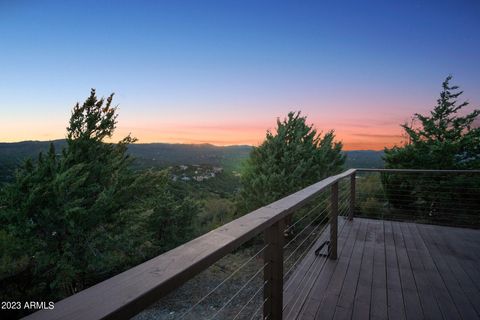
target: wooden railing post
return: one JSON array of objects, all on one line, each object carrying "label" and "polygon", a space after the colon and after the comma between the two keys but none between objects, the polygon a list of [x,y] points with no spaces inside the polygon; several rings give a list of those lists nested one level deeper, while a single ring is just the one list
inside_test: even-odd
[{"label": "wooden railing post", "polygon": [[350,177],[350,208],[348,218],[349,220],[353,220],[355,207],[356,185],[356,176],[355,171]]},{"label": "wooden railing post", "polygon": [[265,249],[264,258],[264,262],[266,265],[264,269],[264,297],[265,303],[263,307],[263,318],[266,318],[274,320],[282,320],[283,300],[283,252],[284,238],[285,220],[282,219],[264,231],[265,243],[269,246]]},{"label": "wooden railing post", "polygon": [[338,182],[334,182],[331,187],[330,220],[330,242],[329,259],[337,259],[337,247],[338,225]]}]

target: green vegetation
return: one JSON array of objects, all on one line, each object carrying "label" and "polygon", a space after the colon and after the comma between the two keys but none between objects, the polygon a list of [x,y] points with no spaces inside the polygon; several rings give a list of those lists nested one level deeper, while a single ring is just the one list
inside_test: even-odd
[{"label": "green vegetation", "polygon": [[[408,140],[403,146],[396,146],[390,149],[386,148],[384,159],[386,168],[399,169],[432,169],[447,170],[457,169],[461,170],[480,169],[480,128],[473,126],[480,113],[479,109],[465,115],[462,109],[468,106],[468,102],[458,103],[459,98],[463,92],[457,91],[458,87],[450,85],[451,75],[442,84],[442,91],[436,105],[429,115],[414,114],[413,125],[406,124],[402,125]],[[479,175],[465,174],[450,175],[429,173],[418,174],[406,173],[390,173],[381,175],[383,190],[377,190],[369,197],[361,199],[360,208],[363,213],[370,215],[372,211],[377,215],[381,212],[382,216],[405,220],[412,220],[433,223],[476,226],[480,225],[480,218],[474,209],[480,207],[480,199],[475,191],[480,189],[480,179]],[[360,185],[367,190],[373,188],[373,184],[380,184],[373,178],[366,178]]]},{"label": "green vegetation", "polygon": [[144,169],[154,167],[162,167],[178,165],[198,165],[221,166],[228,170],[233,170],[237,169],[240,162],[248,157],[251,147],[242,145],[236,146],[229,146],[221,147],[208,144],[202,144],[198,145],[192,144],[177,144],[155,143],[147,144],[133,144],[129,146],[128,152],[135,157],[134,167],[138,169]]},{"label": "green vegetation", "polygon": [[13,181],[15,176],[15,169],[28,159],[37,158],[40,152],[47,153],[50,147],[50,143],[54,145],[55,149],[60,150],[66,145],[66,140],[56,140],[49,142],[31,141],[27,141],[15,143],[0,143],[0,187],[4,183]]},{"label": "green vegetation", "polygon": [[112,135],[117,120],[116,108],[111,106],[113,94],[106,100],[97,98],[94,89],[84,104],[75,106],[67,130],[66,147],[58,154],[53,143],[46,154],[40,153],[37,161],[26,161],[17,172],[14,181],[0,190],[0,236],[1,240],[0,277],[0,301],[34,301],[55,300],[65,297],[177,245],[193,236],[193,222],[199,211],[197,204],[188,198],[173,194],[169,184],[169,176],[167,171],[152,171],[134,172],[131,168],[132,160],[126,152],[129,144],[136,140],[129,135],[116,144],[105,143],[104,139]]},{"label": "green vegetation", "polygon": [[364,150],[354,150],[350,151],[343,151],[346,156],[345,168],[383,168],[384,166],[383,155],[384,157],[384,151]]},{"label": "green vegetation", "polygon": [[468,102],[458,103],[458,99],[464,91],[454,92],[459,86],[450,86],[451,75],[442,84],[443,89],[435,107],[428,116],[414,114],[414,121],[412,125],[404,124],[402,126],[408,138],[408,142],[404,146],[385,149],[385,160],[386,168],[445,169],[480,169],[480,128],[473,126],[474,122],[480,114],[480,110],[474,110],[463,117],[460,113],[464,107],[468,106]]},{"label": "green vegetation", "polygon": [[[127,152],[133,159],[132,166],[134,170],[163,169],[173,166],[186,165],[219,166],[223,168],[225,173],[240,173],[241,165],[249,156],[252,146],[228,146],[222,147],[206,144],[200,145],[178,144],[154,143],[145,144],[135,143],[128,145]],[[55,140],[53,141],[28,141],[13,143],[0,143],[0,184],[13,181],[16,168],[29,158],[36,158],[40,152],[48,152],[49,147],[52,142],[56,150],[60,150],[66,146],[66,140]],[[342,151],[346,157],[345,168],[382,168],[384,164],[382,159],[383,151],[363,150]],[[229,177],[220,175],[216,181]],[[238,187],[239,181],[234,188]]]},{"label": "green vegetation", "polygon": [[381,181],[379,174],[367,174],[365,175],[357,175],[356,187],[359,192],[356,201],[357,206],[356,210],[360,213],[360,215],[377,218],[381,218],[383,219],[388,210],[386,206],[388,203],[385,198]]},{"label": "green vegetation", "polygon": [[197,223],[197,227],[200,234],[205,233],[213,229],[221,226],[230,221],[234,219],[235,207],[234,201],[228,199],[222,198],[214,198],[212,197],[201,200],[202,208],[202,212],[198,216]]},{"label": "green vegetation", "polygon": [[[229,172],[240,170],[240,163],[248,157],[252,147],[250,146],[229,146],[221,147],[208,144],[197,145],[187,144],[177,144],[155,143],[143,144],[135,143],[127,145],[127,153],[133,157],[132,168],[135,170],[144,170],[152,168],[159,169],[164,169],[170,166],[187,165],[221,166],[224,170]],[[15,169],[25,161],[30,158],[36,158],[40,152],[47,152],[51,143],[53,143],[56,150],[60,150],[66,146],[66,140],[56,140],[52,141],[28,141],[13,143],[0,143],[0,184],[13,181]]]},{"label": "green vegetation", "polygon": [[239,211],[245,212],[255,209],[301,189],[330,175],[341,172],[346,157],[341,153],[342,143],[334,141],[335,136],[333,131],[328,132],[322,136],[310,125],[306,124],[306,117],[301,117],[299,112],[295,113],[290,112],[284,121],[277,120],[276,133],[267,132],[265,141],[258,147],[253,148],[249,158],[246,162],[241,175],[242,188],[239,198]]}]

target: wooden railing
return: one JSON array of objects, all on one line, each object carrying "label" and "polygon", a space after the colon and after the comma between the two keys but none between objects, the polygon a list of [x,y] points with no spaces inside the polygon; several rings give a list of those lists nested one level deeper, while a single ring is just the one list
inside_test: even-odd
[{"label": "wooden railing", "polygon": [[[340,174],[332,176],[268,205],[258,209],[193,240],[89,288],[56,303],[53,310],[42,310],[26,317],[29,319],[129,319],[219,260],[249,240],[262,233],[267,246],[264,252],[264,291],[265,301],[262,314],[269,319],[281,319],[283,303],[283,249],[285,220],[322,192],[331,188],[329,224],[330,222],[330,259],[336,259],[337,247],[338,184],[341,179],[351,178],[351,191],[355,192],[355,169],[350,169]],[[355,197],[350,197],[350,220],[353,216]]]},{"label": "wooden railing", "polygon": [[332,176],[268,205],[258,209],[193,240],[100,283],[56,303],[54,310],[43,310],[30,315],[26,319],[127,319],[135,315],[213,264],[246,242],[263,232],[265,241],[264,262],[264,294],[263,317],[270,319],[282,319],[283,298],[284,264],[284,232],[287,219],[321,193],[330,190],[329,208],[330,248],[328,253],[329,259],[337,259],[337,241],[339,190],[339,182],[344,179],[350,179],[349,187],[348,220],[353,218],[355,208],[356,181],[356,172],[425,173],[480,173],[480,170],[463,171],[459,170],[430,170],[350,169],[340,174]]}]

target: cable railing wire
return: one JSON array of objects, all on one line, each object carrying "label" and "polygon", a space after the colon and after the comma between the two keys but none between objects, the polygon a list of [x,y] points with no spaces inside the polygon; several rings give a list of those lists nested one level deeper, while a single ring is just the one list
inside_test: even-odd
[{"label": "cable railing wire", "polygon": [[[284,273],[283,277],[284,281],[285,279],[289,273],[293,270],[300,261],[300,260],[304,258],[309,251],[318,240],[328,226],[328,224],[327,223],[319,234],[318,238],[311,242],[302,252],[297,259],[291,266],[288,270],[288,271]],[[316,229],[321,225],[318,225],[302,242],[295,250],[298,250],[303,243],[309,238],[312,233],[316,231]],[[285,263],[292,257],[294,252],[292,252],[292,254],[283,262]],[[284,289],[287,290],[287,288]]]},{"label": "cable railing wire", "polygon": [[[422,186],[428,186],[428,183],[432,184],[433,188],[444,190],[446,189],[459,188],[469,190],[480,190],[480,187],[470,185],[472,184],[471,181],[452,182],[451,177],[447,178],[444,180],[439,179],[413,178],[395,177],[399,180],[402,179],[409,183],[412,187],[418,184]],[[383,181],[379,180],[380,183],[390,185],[389,180]],[[375,177],[374,175],[369,175],[367,176],[362,176],[362,178]],[[478,183],[474,180],[473,184],[478,186]],[[480,179],[480,175],[477,177],[472,179]],[[462,179],[467,179],[472,177],[465,177]]]},{"label": "cable railing wire", "polygon": [[[459,218],[469,219],[474,218],[480,219],[479,215],[461,215],[457,214],[453,215],[449,215],[448,213],[427,211],[420,211],[402,210],[397,211],[392,211],[384,212],[382,216],[384,219],[387,215],[389,219],[395,217],[401,220],[406,220],[410,221],[415,220],[422,220],[428,218],[430,220],[434,218],[436,222],[437,221],[441,221],[443,220],[447,221],[451,221],[452,217]],[[418,214],[425,214],[428,216],[418,216]]]},{"label": "cable railing wire", "polygon": [[[400,198],[389,196],[391,197],[380,197],[370,196],[366,195],[365,197],[360,197],[356,199],[360,200],[373,199],[384,202],[391,202],[411,204],[414,205],[429,204],[438,206],[439,204],[444,209],[470,210],[474,210],[479,208],[478,204],[479,200],[457,199],[445,198],[441,199],[437,198],[426,198],[418,197]],[[458,205],[452,205],[452,200],[454,204],[455,203],[459,203],[466,206],[463,208],[459,208]],[[478,198],[480,199],[480,193]]]},{"label": "cable railing wire", "polygon": [[[453,201],[451,200],[466,202],[470,205],[478,202],[480,198],[479,199],[473,199],[463,198],[459,199],[455,197],[436,197],[431,194],[427,195],[411,195],[405,196],[393,194],[386,195],[382,194],[362,193],[358,194],[364,197],[374,197],[379,200],[383,200],[386,201],[390,200],[403,201],[408,201],[413,200],[427,202],[435,202],[440,203]],[[477,195],[480,197],[480,193]]]},{"label": "cable railing wire", "polygon": [[[292,311],[293,309],[297,303],[299,298],[303,296],[304,296],[303,300],[301,303],[303,304],[307,298],[309,294],[305,294],[308,286],[304,286],[302,290],[299,294],[294,295],[292,299],[295,298],[294,302],[293,300],[293,305],[291,309]],[[323,269],[323,268],[328,260],[329,259],[324,259],[324,260],[319,268],[317,267],[320,271],[318,272],[321,273]],[[341,228],[340,232],[338,234],[339,238],[343,234],[343,230],[346,224],[345,220]],[[291,303],[291,300],[284,304],[285,305],[283,309],[284,311],[288,305]],[[288,284],[284,291],[288,290],[288,289],[293,282],[294,281],[290,281],[289,286]],[[310,273],[307,283],[311,280],[310,279],[314,274],[315,273]],[[298,286],[300,286],[303,281],[303,278],[302,280]],[[312,262],[312,264],[315,263],[315,258]],[[287,317],[288,319],[288,314]]]},{"label": "cable railing wire", "polygon": [[[267,298],[265,298],[262,304],[258,307],[257,308],[250,318],[250,320],[254,319],[257,314],[260,310],[265,304],[268,300],[268,296]],[[268,318],[268,314],[267,316],[262,320],[267,320]]]},{"label": "cable railing wire", "polygon": [[[288,243],[283,246],[284,250],[285,249],[292,243],[301,235],[302,235],[304,231],[314,223],[321,217],[322,217],[323,213],[327,212],[328,207],[327,207],[314,219],[299,232],[295,235],[295,237],[291,239]],[[324,217],[320,223],[324,223],[323,222],[327,217],[328,219],[328,215]]]},{"label": "cable railing wire", "polygon": [[[303,260],[313,246],[320,238],[325,230],[328,226],[328,224],[327,223],[319,233],[319,236],[314,239],[302,252],[286,273],[284,273],[284,280],[288,275],[297,265],[301,260]],[[345,200],[345,202],[340,205],[342,206],[339,206],[339,214],[341,210],[345,210],[345,216],[348,212],[347,208],[349,207],[347,202]],[[308,235],[297,247],[291,255],[285,259],[286,263],[294,253],[309,237],[310,239],[310,235]],[[291,280],[285,289],[285,290],[289,290],[288,289],[293,282],[293,280]],[[340,232],[342,232],[345,224],[343,224]],[[312,233],[316,230],[312,230],[312,232],[310,233]]]},{"label": "cable railing wire", "polygon": [[[459,176],[455,174],[427,175],[420,173],[415,176],[399,173],[388,173],[381,173],[393,178],[393,183],[383,181],[383,176],[371,174],[361,174],[365,179],[366,186],[370,186],[367,190],[363,189],[362,179],[359,182],[355,212],[373,218],[379,218],[400,221],[413,221],[419,223],[424,223],[457,226],[473,227],[477,228],[480,224],[480,174]],[[370,191],[373,182],[381,187]],[[370,208],[374,208],[375,212]]]},{"label": "cable railing wire", "polygon": [[[401,210],[408,210],[405,208],[395,208],[395,203],[400,204],[404,206],[410,206],[419,210],[439,210],[446,211],[463,212],[467,212],[476,213],[480,212],[480,207],[475,208],[469,207],[465,208],[461,208],[450,206],[438,205],[433,201],[427,201],[426,200],[427,204],[422,204],[412,201],[395,199],[393,203],[387,199],[382,202],[386,202],[391,205],[394,209]],[[382,199],[378,199],[376,200],[382,201]],[[428,203],[433,203],[430,206]]]},{"label": "cable railing wire", "polygon": [[[310,236],[313,233],[321,226],[321,223],[320,223],[315,227],[313,229],[305,238],[291,253],[285,260],[286,263],[296,252],[300,247]],[[322,218],[322,222],[329,217],[327,216],[325,216],[323,220]]]},{"label": "cable railing wire", "polygon": [[238,296],[242,290],[246,288],[246,286],[258,276],[258,274],[264,270],[267,265],[268,267],[269,263],[267,261],[250,279],[246,281],[244,285],[238,290],[237,291],[223,306],[210,318],[210,320],[215,318],[224,308],[232,302],[234,298]]},{"label": "cable railing wire", "polygon": [[346,203],[341,204],[338,206],[339,216],[341,215],[340,212],[340,211],[345,210],[345,213],[349,213],[348,212],[347,208],[348,209],[350,204],[348,202],[344,202]]},{"label": "cable railing wire", "polygon": [[[403,193],[393,192],[389,191],[371,193],[367,192],[361,192],[361,191],[356,194],[363,196],[365,195],[368,196],[378,196],[385,197],[393,195],[400,198],[413,198],[411,197],[420,198],[425,197],[425,195],[427,195],[431,196],[432,192],[424,191],[419,192],[413,191],[409,193]],[[452,192],[447,193],[444,195],[439,195],[436,191],[432,193],[439,196],[436,198],[441,199],[451,199],[452,197]],[[467,199],[470,197],[465,197],[465,193],[462,193],[462,199]],[[471,194],[472,195],[476,195],[476,196],[480,195],[480,190],[479,193]]]},{"label": "cable railing wire", "polygon": [[[299,257],[292,265],[286,273],[284,273],[284,278],[296,267],[299,262],[303,260],[314,245],[316,243],[327,226],[324,226],[323,230],[319,234],[320,236],[316,239],[305,249]],[[293,280],[300,274],[296,273],[290,280],[289,278],[289,282],[284,289],[284,291],[287,291],[294,282]],[[288,303],[284,305],[284,309],[285,307]],[[313,260],[312,263],[314,262]]]},{"label": "cable railing wire", "polygon": [[235,316],[232,320],[236,320],[243,311],[253,300],[258,294],[265,286],[268,282],[268,280],[265,280],[263,283],[252,296],[242,307],[238,313]]},{"label": "cable railing wire", "polygon": [[285,231],[288,231],[294,227],[299,223],[305,219],[305,218],[309,216],[313,213],[322,205],[326,204],[329,199],[328,198],[323,200],[322,199],[321,203],[320,203],[310,210],[305,214],[298,220],[297,221],[286,228]]},{"label": "cable railing wire", "polygon": [[[258,252],[247,260],[240,266],[235,270],[226,278],[222,281],[213,289],[209,292],[193,305],[178,318],[182,319],[188,314],[197,306],[204,301],[212,294],[221,287],[229,280],[240,270],[244,267],[254,259],[270,245],[268,244],[267,244],[261,248]],[[266,266],[264,265],[263,269]]]},{"label": "cable railing wire", "polygon": [[[296,298],[293,305],[292,309],[296,304],[298,300],[298,298],[302,296],[306,289],[302,289],[302,290],[299,295],[294,295],[293,298],[297,297]],[[289,289],[293,282],[293,281],[298,273],[292,278],[292,279],[286,287],[285,290],[286,291]],[[345,220],[341,228],[340,232],[338,234],[339,238],[342,234],[346,223]],[[322,270],[328,259],[324,259],[321,266],[320,265],[319,269]],[[320,235],[323,234],[323,233],[328,225],[326,225],[320,233]],[[284,311],[287,305],[292,301],[288,301],[285,305],[283,309]],[[308,281],[314,274],[314,273],[310,273]],[[314,246],[312,245],[308,248],[307,255],[309,251],[310,253],[310,248]],[[320,237],[317,238],[312,244],[316,243]],[[303,279],[302,279],[299,284],[298,286],[300,286],[303,281]],[[315,262],[316,257],[312,262],[311,264],[315,263]],[[305,258],[306,254],[301,258]],[[304,300],[305,300],[307,296],[306,294]],[[291,270],[294,267],[292,266]],[[291,271],[289,269],[289,271],[287,273]],[[303,287],[306,288],[306,286]],[[304,302],[303,300],[302,303]]]},{"label": "cable railing wire", "polygon": [[[455,189],[468,190],[480,191],[480,187],[475,187],[467,186],[464,184],[456,184],[449,181],[444,183],[449,185],[441,185],[442,181],[435,180],[431,180],[419,179],[420,181],[411,180],[405,179],[410,185],[404,187],[412,189],[420,187],[425,188],[429,188],[437,191],[438,192],[448,192]],[[383,187],[384,185],[388,186],[392,186],[394,185],[388,182],[386,184],[381,181],[378,181]],[[398,192],[408,192],[408,190],[403,190],[399,189]],[[478,178],[480,182],[480,175]]]}]

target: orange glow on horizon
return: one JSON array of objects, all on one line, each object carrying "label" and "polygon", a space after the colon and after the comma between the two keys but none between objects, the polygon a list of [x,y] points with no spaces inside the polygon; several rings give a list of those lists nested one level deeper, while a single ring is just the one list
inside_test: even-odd
[{"label": "orange glow on horizon", "polygon": [[[256,127],[244,128],[232,125],[223,127],[219,126],[212,128],[202,128],[185,126],[174,129],[164,128],[164,130],[143,130],[139,128],[128,131],[126,128],[119,128],[118,132],[116,136],[121,137],[126,135],[131,131],[132,135],[139,139],[138,143],[154,143],[158,142],[169,143],[194,144],[204,144],[206,143],[219,146],[240,145],[247,145],[258,146],[264,141],[267,130],[274,130],[274,128],[262,127],[260,126]],[[359,130],[355,128],[340,126],[335,131],[336,141],[342,141],[344,150],[382,150],[386,147],[391,147],[402,143],[402,137],[400,127],[397,125],[392,127],[369,128],[365,130]],[[324,129],[323,134],[330,129]]]},{"label": "orange glow on horizon", "polygon": [[[117,141],[130,133],[138,139],[138,143],[169,143],[192,144],[210,144],[219,146],[238,145],[249,145],[258,146],[265,138],[267,130],[274,130],[274,127],[258,124],[253,125],[229,124],[213,126],[207,125],[203,126],[187,124],[179,125],[164,124],[156,126],[149,125],[123,126],[118,126],[115,134],[109,141]],[[359,128],[348,124],[330,123],[314,127],[326,129],[317,131],[326,133],[331,127],[335,128],[336,141],[342,141],[344,150],[382,150],[386,147],[391,147],[402,142],[401,130],[398,125],[379,125],[366,128]],[[63,139],[65,135],[65,129],[64,125],[52,126],[47,125],[42,127],[36,126],[28,126],[29,130],[23,132],[16,137],[7,136],[0,132],[0,142],[15,142],[29,140],[48,140]],[[40,132],[49,132],[44,134],[37,134]]]}]

